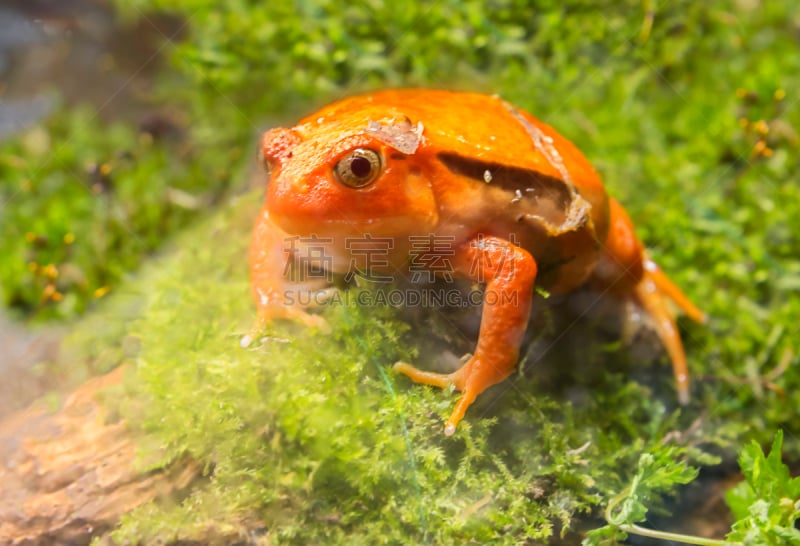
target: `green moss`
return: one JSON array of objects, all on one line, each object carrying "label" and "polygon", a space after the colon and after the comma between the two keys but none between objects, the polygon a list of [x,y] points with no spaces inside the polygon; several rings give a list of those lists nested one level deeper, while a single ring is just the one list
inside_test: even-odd
[{"label": "green moss", "polygon": [[[91,302],[118,288],[121,278],[161,244],[167,234],[185,226],[192,217],[215,201],[227,184],[227,173],[221,176],[208,175],[209,170],[192,149],[174,141],[154,140],[150,133],[140,132],[122,123],[103,124],[87,107],[68,111],[63,110],[16,138],[0,145],[0,200],[3,210],[0,220],[0,298],[22,316],[41,319],[73,317],[84,311]],[[225,154],[212,154],[215,162],[223,160]]]},{"label": "green moss", "polygon": [[448,414],[457,395],[412,385],[389,370],[393,361],[415,358],[414,333],[387,308],[335,305],[324,309],[333,331],[330,335],[288,324],[274,326],[256,347],[244,350],[237,346],[254,313],[249,299],[245,256],[249,225],[256,212],[253,194],[178,239],[174,252],[146,269],[132,291],[142,290],[146,300],[141,317],[126,327],[125,335],[138,339],[136,367],[126,383],[126,395],[117,399],[118,411],[145,436],[143,456],[151,467],[167,465],[186,454],[202,464],[206,477],[179,504],[149,505],[128,515],[113,536],[120,542],[190,535],[223,522],[235,526],[256,518],[273,540],[284,543],[464,542],[518,543],[522,539],[542,539],[571,528],[577,515],[588,512],[624,486],[625,472],[645,452],[682,464],[690,460],[710,462],[689,439],[680,445],[662,445],[663,437],[678,426],[677,414],[671,416],[661,402],[651,400],[639,384],[610,377],[597,396],[576,406],[539,392],[530,379],[518,379],[515,390],[498,398],[490,410],[477,407],[452,439],[442,435],[442,420]]},{"label": "green moss", "polygon": [[[112,325],[116,302],[78,329],[88,348],[90,324],[104,323],[109,344],[124,338],[128,349],[115,356],[137,362],[117,408],[141,434],[145,459],[158,467],[187,454],[202,463],[206,477],[174,504],[149,505],[128,515],[114,536],[121,542],[190,535],[211,527],[240,528],[255,521],[278,543],[514,543],[535,541],[582,525],[583,517],[625,497],[628,523],[653,511],[695,473],[693,466],[714,462],[704,450],[728,457],[750,440],[766,443],[778,427],[786,430],[785,453],[792,462],[800,458],[800,358],[796,345],[800,315],[800,240],[795,225],[800,213],[799,177],[800,75],[793,3],[620,2],[552,4],[457,2],[307,2],[282,8],[240,1],[223,8],[211,2],[143,0],[119,3],[134,17],[146,9],[168,9],[187,18],[191,36],[172,51],[176,66],[164,95],[184,104],[192,119],[190,142],[204,150],[242,150],[268,116],[292,123],[294,114],[354,90],[391,85],[455,86],[499,93],[556,127],[578,145],[601,171],[611,192],[627,207],[656,261],[711,315],[708,325],[681,324],[694,379],[692,405],[675,411],[669,371],[657,367],[654,381],[630,379],[644,368],[639,361],[624,372],[619,361],[641,359],[589,335],[568,347],[593,374],[573,373],[564,392],[552,387],[566,382],[522,376],[484,395],[453,439],[441,436],[441,423],[455,396],[408,384],[386,370],[396,358],[409,358],[426,339],[387,310],[343,306],[324,310],[334,332],[326,336],[291,325],[275,326],[266,342],[246,351],[236,347],[253,314],[247,292],[245,249],[256,200],[251,196],[184,234],[170,254],[153,264],[126,291],[148,296],[141,315],[128,305]],[[568,350],[530,359],[533,371],[566,369]],[[205,164],[215,173],[228,167],[217,151]],[[612,524],[594,535],[599,541],[621,536]]]}]

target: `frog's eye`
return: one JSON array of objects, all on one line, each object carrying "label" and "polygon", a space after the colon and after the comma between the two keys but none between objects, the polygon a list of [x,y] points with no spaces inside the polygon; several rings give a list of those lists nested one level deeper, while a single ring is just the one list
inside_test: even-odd
[{"label": "frog's eye", "polygon": [[366,186],[375,181],[381,172],[382,168],[382,160],[380,154],[372,149],[363,148],[359,148],[354,150],[341,159],[335,166],[334,171],[337,178],[344,185],[355,188],[361,188]]}]

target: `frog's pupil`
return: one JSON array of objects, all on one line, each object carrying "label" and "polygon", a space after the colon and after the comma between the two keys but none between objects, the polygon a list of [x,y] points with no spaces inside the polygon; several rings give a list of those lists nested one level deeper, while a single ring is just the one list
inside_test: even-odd
[{"label": "frog's pupil", "polygon": [[360,178],[364,178],[369,176],[371,172],[372,168],[372,164],[368,158],[360,156],[357,156],[352,159],[350,166],[351,171],[355,177]]}]

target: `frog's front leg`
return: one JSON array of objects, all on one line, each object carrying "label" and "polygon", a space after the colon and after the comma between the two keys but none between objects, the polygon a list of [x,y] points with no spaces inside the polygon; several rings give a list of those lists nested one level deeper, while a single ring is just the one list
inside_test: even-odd
[{"label": "frog's front leg", "polygon": [[397,363],[394,368],[416,382],[444,388],[452,384],[462,394],[445,426],[445,434],[452,435],[468,408],[481,393],[489,387],[504,380],[512,373],[517,361],[523,336],[529,319],[533,287],[537,272],[536,262],[528,252],[504,239],[493,237],[475,238],[457,250],[453,264],[456,272],[464,275],[474,281],[486,283],[479,337],[474,354],[460,369],[451,374],[439,374],[420,370],[406,363]]},{"label": "frog's front leg", "polygon": [[251,292],[257,308],[257,318],[250,330],[239,342],[243,347],[247,347],[265,326],[274,319],[290,319],[329,332],[330,328],[323,317],[306,312],[305,307],[311,303],[311,294],[319,295],[327,284],[326,278],[292,278],[294,256],[291,255],[291,237],[274,224],[269,217],[268,211],[264,207],[259,215],[252,235],[250,251],[250,264]]}]

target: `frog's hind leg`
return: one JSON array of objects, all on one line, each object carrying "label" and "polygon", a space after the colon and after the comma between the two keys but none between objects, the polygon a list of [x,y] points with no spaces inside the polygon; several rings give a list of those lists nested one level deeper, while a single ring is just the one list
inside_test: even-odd
[{"label": "frog's hind leg", "polygon": [[671,360],[679,402],[686,405],[689,400],[689,376],[686,358],[682,342],[676,325],[675,316],[667,301],[672,302],[696,322],[704,322],[705,316],[659,268],[656,264],[647,257],[642,245],[636,237],[629,217],[622,207],[611,198],[610,203],[610,228],[601,263],[595,276],[595,281],[614,293],[631,297],[639,304],[651,319],[654,329],[664,345]]},{"label": "frog's hind leg", "polygon": [[[646,271],[641,281],[634,287],[633,291],[635,298],[651,319],[655,330],[665,347],[671,359],[679,403],[684,405],[689,403],[689,373],[684,348],[677,327],[674,315],[668,306],[667,299],[672,299],[672,294],[661,289],[662,284],[658,282],[650,272]],[[667,281],[671,287],[678,291],[679,297],[689,304],[695,316],[688,313],[692,318],[703,315],[659,270],[663,280]],[[651,265],[657,267],[654,263],[647,259],[647,266]]]},{"label": "frog's hind leg", "polygon": [[646,277],[652,280],[658,291],[669,299],[694,321],[699,323],[703,323],[707,320],[705,314],[685,296],[681,290],[674,284],[652,260],[645,258],[644,268]]}]

